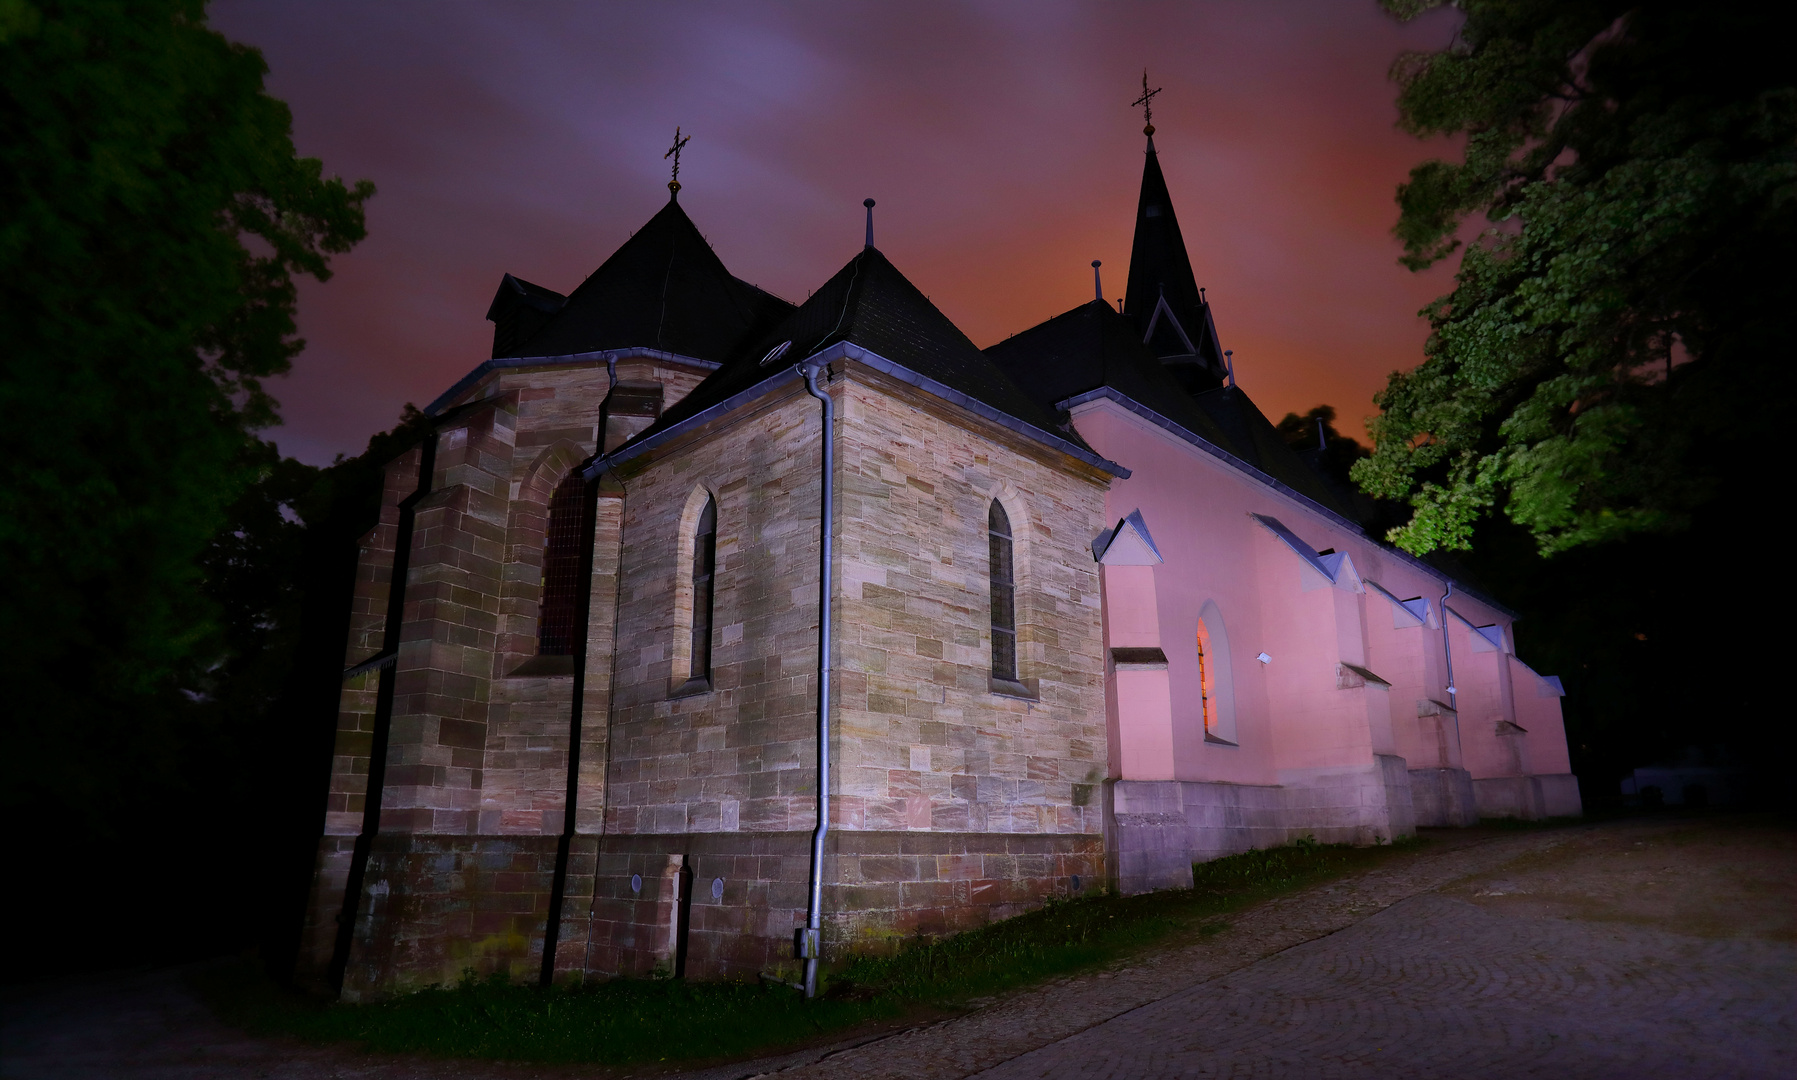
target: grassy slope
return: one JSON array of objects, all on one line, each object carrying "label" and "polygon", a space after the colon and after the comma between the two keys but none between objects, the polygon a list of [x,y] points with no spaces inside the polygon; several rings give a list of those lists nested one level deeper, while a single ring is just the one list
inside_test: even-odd
[{"label": "grassy slope", "polygon": [[202,989],[224,1018],[257,1034],[288,1034],[310,1042],[354,1042],[369,1050],[508,1060],[615,1064],[738,1057],[794,1046],[822,1035],[926,1011],[963,1008],[972,1000],[1125,958],[1150,947],[1174,945],[1227,927],[1218,917],[1245,905],[1374,865],[1393,850],[1302,843],[1225,858],[1195,866],[1195,887],[1130,897],[1102,896],[1052,902],[1038,910],[947,939],[915,941],[889,955],[851,957],[830,967],[825,996],[809,1004],[784,985],[627,980],[551,989],[469,978],[456,987],[434,988],[375,1005],[320,1004],[279,991],[241,969],[217,969],[202,977]]}]

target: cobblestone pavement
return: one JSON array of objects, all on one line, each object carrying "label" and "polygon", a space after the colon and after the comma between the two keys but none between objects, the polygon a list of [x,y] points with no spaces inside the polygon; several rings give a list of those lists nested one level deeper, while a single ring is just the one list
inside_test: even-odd
[{"label": "cobblestone pavement", "polygon": [[[1370,871],[1233,914],[1228,930],[1187,945],[1003,998],[959,1017],[860,1042],[667,1077],[663,1080],[1003,1078],[1192,1077],[1610,1077],[1797,1077],[1797,849],[1790,826],[1720,816],[1696,821],[1648,820],[1493,836],[1439,831],[1429,846]],[[625,1073],[378,1055],[249,1038],[213,1020],[171,972],[68,984],[27,996],[7,995],[0,1075],[12,1080],[122,1078],[443,1080],[447,1078],[616,1077]]]},{"label": "cobblestone pavement", "polygon": [[1223,935],[1121,969],[1070,979],[953,1020],[841,1052],[777,1075],[889,1080],[977,1076],[990,1079],[1124,1077],[1797,1077],[1797,965],[1792,898],[1797,895],[1797,858],[1788,826],[1745,836],[1713,822],[1635,823],[1523,834],[1413,859],[1243,912]]}]

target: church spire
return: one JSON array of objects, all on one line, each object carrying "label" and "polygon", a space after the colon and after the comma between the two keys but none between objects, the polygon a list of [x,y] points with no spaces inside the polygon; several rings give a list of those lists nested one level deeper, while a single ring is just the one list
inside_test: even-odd
[{"label": "church spire", "polygon": [[1150,91],[1145,71],[1142,96],[1132,103],[1144,107],[1145,159],[1123,312],[1135,323],[1145,342],[1191,389],[1200,390],[1222,385],[1224,362],[1206,300],[1197,285],[1154,144],[1150,107],[1158,88]]}]

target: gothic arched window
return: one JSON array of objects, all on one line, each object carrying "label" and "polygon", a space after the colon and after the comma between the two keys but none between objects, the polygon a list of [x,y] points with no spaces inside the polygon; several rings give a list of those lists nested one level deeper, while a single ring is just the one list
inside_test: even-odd
[{"label": "gothic arched window", "polygon": [[989,534],[992,650],[992,678],[1012,682],[1017,681],[1016,614],[1013,538],[1008,517],[1000,503],[994,498],[989,507]]},{"label": "gothic arched window", "polygon": [[1238,730],[1229,637],[1225,621],[1215,601],[1205,601],[1200,611],[1196,635],[1202,715],[1205,743],[1238,746]]},{"label": "gothic arched window", "polygon": [[572,656],[576,639],[580,565],[580,543],[583,500],[583,482],[577,470],[559,484],[551,497],[544,549],[541,605],[539,612],[539,656]]},{"label": "gothic arched window", "polygon": [[710,672],[716,538],[716,506],[714,498],[708,498],[695,529],[692,569],[693,602],[691,632],[691,656],[690,679],[708,680]]}]

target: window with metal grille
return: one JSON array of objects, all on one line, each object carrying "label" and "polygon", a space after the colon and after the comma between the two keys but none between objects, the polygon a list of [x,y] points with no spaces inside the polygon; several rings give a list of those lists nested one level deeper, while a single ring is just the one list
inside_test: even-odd
[{"label": "window with metal grille", "polygon": [[543,562],[542,596],[539,614],[539,655],[554,656],[572,655],[575,646],[579,585],[581,525],[583,502],[583,481],[576,471],[562,481],[555,490],[550,501]]},{"label": "window with metal grille", "polygon": [[691,679],[708,680],[710,671],[716,529],[716,499],[708,498],[695,530],[692,577],[693,601],[691,648]]},{"label": "window with metal grille", "polygon": [[992,678],[1015,682],[1017,678],[1015,587],[1012,533],[1008,517],[998,500],[993,500],[989,509],[989,534],[992,648]]}]

